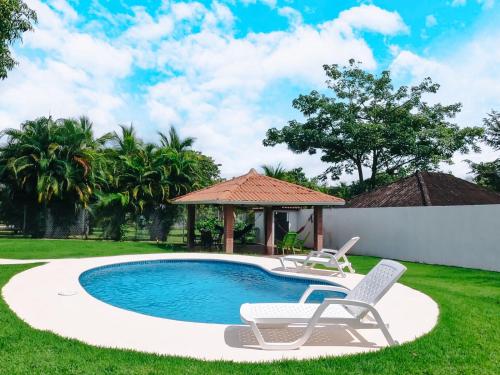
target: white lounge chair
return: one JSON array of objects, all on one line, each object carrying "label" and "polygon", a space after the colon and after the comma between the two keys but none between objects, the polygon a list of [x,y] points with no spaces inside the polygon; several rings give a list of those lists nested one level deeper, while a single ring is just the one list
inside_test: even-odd
[{"label": "white lounge chair", "polygon": [[289,255],[279,258],[281,264],[284,269],[287,269],[285,262],[293,262],[296,268],[314,267],[316,264],[320,264],[328,268],[333,268],[338,269],[342,277],[345,277],[344,268],[348,268],[351,273],[355,272],[347,258],[346,254],[358,241],[361,237],[353,237],[342,246],[339,250],[325,249],[318,251],[312,251],[307,255]]},{"label": "white lounge chair", "polygon": [[[390,346],[396,343],[375,307],[377,303],[397,281],[407,268],[398,262],[383,259],[351,290],[337,286],[321,285],[310,285],[297,303],[244,303],[240,309],[240,315],[243,322],[249,324],[261,348],[269,350],[289,350],[299,348],[308,340],[316,326],[337,325],[345,325],[355,329],[380,329]],[[271,328],[285,328],[289,326],[306,328],[303,335],[293,342],[266,342],[260,329]],[[315,303],[306,303],[307,299],[315,291],[330,291],[346,293],[345,298],[325,298],[321,304]],[[369,313],[373,319],[368,320]]]}]

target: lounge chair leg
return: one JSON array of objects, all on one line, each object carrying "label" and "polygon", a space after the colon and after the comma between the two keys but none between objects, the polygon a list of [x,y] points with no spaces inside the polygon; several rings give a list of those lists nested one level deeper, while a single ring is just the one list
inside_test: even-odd
[{"label": "lounge chair leg", "polygon": [[348,268],[351,273],[355,273],[355,271],[345,255],[344,254],[343,259],[346,264]]},{"label": "lounge chair leg", "polygon": [[389,345],[390,346],[396,345],[397,343],[392,337],[389,332],[386,326],[382,323],[380,327],[381,330]]},{"label": "lounge chair leg", "polygon": [[[299,348],[308,340],[312,333],[312,327],[307,326],[306,330],[302,336],[296,340],[292,342],[274,342],[272,343],[266,342],[260,330],[255,322],[248,322],[261,348],[267,350],[294,350]],[[268,327],[272,328],[273,326]]]},{"label": "lounge chair leg", "polygon": [[335,263],[335,267],[337,268],[340,273],[341,277],[345,278],[346,276],[346,275],[343,270],[343,266],[342,268],[336,259],[334,259]]},{"label": "lounge chair leg", "polygon": [[397,343],[393,338],[390,333],[388,329],[386,324],[383,321],[380,315],[377,311],[372,311],[372,314],[375,319],[377,323],[378,328],[381,330],[389,345],[390,346],[396,345]]}]

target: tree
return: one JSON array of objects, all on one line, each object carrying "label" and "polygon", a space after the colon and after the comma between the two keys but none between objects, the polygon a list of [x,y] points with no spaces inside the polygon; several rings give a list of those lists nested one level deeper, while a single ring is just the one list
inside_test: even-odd
[{"label": "tree", "polygon": [[197,160],[197,174],[198,178],[197,185],[197,189],[209,186],[217,182],[221,182],[220,171],[220,164],[217,164],[213,158],[209,156],[205,155],[198,151],[192,151],[193,155]]},{"label": "tree", "polygon": [[[491,190],[500,192],[500,157],[495,160],[490,162],[473,163],[469,160],[469,165],[471,166],[472,172],[475,175],[474,180],[477,184]],[[486,130],[485,133],[485,142],[495,150],[500,150],[500,112],[492,110],[483,121],[484,126]]]},{"label": "tree", "polygon": [[450,121],[462,109],[460,104],[443,105],[439,104],[431,105],[424,101],[423,97],[437,92],[440,86],[427,77],[418,86],[393,88],[390,71],[384,71],[378,76],[365,71],[353,60],[349,60],[349,66],[341,68],[336,64],[323,66],[328,79],[327,86],[334,94],[331,98],[314,91],[307,95],[301,95],[293,101],[293,107],[301,112],[305,118],[304,122],[293,120],[281,129],[272,128],[267,131],[266,138],[263,142],[266,147],[285,143],[292,152],[314,154],[320,151],[322,161],[332,164],[323,174],[336,179],[344,172],[350,174],[356,171],[361,185],[365,182],[364,169],[368,168],[370,172],[367,187],[374,186],[380,173],[385,173],[389,175],[400,174],[404,171],[410,172],[416,169],[436,169],[441,161],[451,163],[452,155],[458,151],[465,153],[471,150],[478,151],[477,142],[482,135],[482,129],[477,127],[460,128]]},{"label": "tree", "polygon": [[49,213],[56,227],[69,228],[78,209],[89,207],[97,183],[94,166],[100,149],[107,137],[94,138],[92,124],[87,118],[54,120],[50,117],[42,117],[32,121],[27,121],[21,124],[21,129],[6,129],[1,135],[7,137],[7,142],[0,150],[0,179],[6,187],[7,194],[14,207],[23,208],[23,229],[35,235],[40,234],[42,220],[47,221]]},{"label": "tree", "polygon": [[168,135],[163,134],[162,132],[159,132],[160,138],[160,142],[163,147],[167,147],[171,149],[175,150],[179,152],[185,151],[191,148],[195,141],[195,138],[189,137],[182,139],[179,135],[174,126],[171,126],[169,130]]},{"label": "tree", "polygon": [[330,189],[324,185],[320,185],[320,181],[317,177],[309,179],[305,174],[302,167],[299,167],[288,170],[283,167],[280,162],[276,166],[268,165],[262,165],[261,167],[263,171],[266,176],[271,177],[306,187],[310,189],[326,192]]},{"label": "tree", "polygon": [[487,144],[496,150],[500,150],[500,112],[493,110],[488,114],[486,118],[483,119],[483,123],[486,129],[485,136],[485,140]]},{"label": "tree", "polygon": [[472,172],[475,176],[474,178],[474,182],[479,185],[490,190],[500,192],[500,158],[494,161],[490,162],[473,163],[469,162]]},{"label": "tree", "polygon": [[219,166],[210,157],[191,149],[194,140],[190,138],[182,139],[173,128],[161,144],[145,143],[137,136],[133,126],[121,126],[119,131],[96,138],[93,133],[92,124],[88,118],[53,120],[50,116],[22,123],[20,129],[7,129],[0,134],[5,141],[0,147],[0,216],[27,234],[38,235],[47,234],[47,219],[55,223],[59,237],[62,228],[69,229],[78,212],[85,208],[93,213],[94,222],[101,224],[104,230],[104,237],[116,240],[122,239],[126,225],[133,223],[138,227],[139,222],[149,224],[151,238],[165,240],[171,226],[181,213],[179,206],[171,205],[171,199],[195,189],[209,185],[220,178]]},{"label": "tree", "polygon": [[173,126],[167,136],[161,134],[160,145],[145,143],[137,137],[133,127],[121,126],[121,131],[111,137],[111,147],[106,150],[107,163],[105,177],[106,183],[103,191],[99,193],[96,208],[97,215],[104,227],[105,237],[117,240],[122,239],[124,226],[129,219],[137,224],[142,219],[149,223],[150,239],[155,240],[165,240],[172,225],[181,213],[180,207],[170,204],[170,200],[197,188],[210,184],[212,179],[219,177],[219,170],[211,158],[191,149],[194,139],[190,138],[181,139]]},{"label": "tree", "polygon": [[263,171],[266,176],[271,177],[282,180],[284,180],[286,176],[286,169],[280,164],[282,163],[278,163],[276,166],[270,165],[262,165],[261,167]]},{"label": "tree", "polygon": [[32,10],[21,0],[0,0],[0,79],[5,79],[9,70],[13,69],[17,62],[13,58],[9,49],[9,47],[17,41],[22,40],[22,34],[33,29],[33,24],[36,23],[37,19],[36,13]]},{"label": "tree", "polygon": [[162,197],[166,201],[168,194],[166,184],[161,184],[161,172],[157,167],[155,146],[151,144],[145,144],[135,135],[135,129],[131,126],[120,126],[120,132],[114,132],[110,138],[111,147],[105,150],[107,164],[105,166],[103,180],[106,181],[101,192],[97,194],[98,199],[95,209],[97,220],[103,225],[105,237],[115,240],[122,239],[124,226],[128,216],[135,224],[142,215],[147,215],[152,211],[156,201]]}]

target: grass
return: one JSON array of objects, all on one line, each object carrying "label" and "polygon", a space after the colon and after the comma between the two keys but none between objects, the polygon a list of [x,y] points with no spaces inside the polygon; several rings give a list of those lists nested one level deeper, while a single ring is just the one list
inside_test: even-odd
[{"label": "grass", "polygon": [[172,251],[175,247],[170,244],[164,245],[151,242],[117,242],[97,240],[60,240],[38,239],[26,239],[0,238],[0,258],[11,259],[45,259],[68,258],[121,255],[128,254],[136,254],[159,253]]},{"label": "grass", "polygon": [[[89,346],[74,340],[65,339],[48,332],[35,330],[16,317],[2,299],[0,303],[0,374],[154,374],[158,373],[179,374],[310,374],[475,374],[498,374],[500,342],[500,273],[440,266],[405,263],[409,270],[402,278],[403,283],[430,295],[440,305],[440,316],[438,325],[431,333],[413,342],[372,353],[342,357],[303,361],[283,361],[270,364],[242,364],[227,362],[206,362],[197,360],[153,355],[121,350],[105,349]],[[4,285],[13,275],[34,265],[0,266],[0,285]],[[377,261],[375,257],[350,257],[359,272],[366,273]],[[117,252],[114,243],[101,242],[100,246],[101,256]],[[18,251],[28,254],[30,250],[18,245]],[[24,242],[25,246],[33,248],[34,242]],[[68,240],[60,243],[68,245]]]}]

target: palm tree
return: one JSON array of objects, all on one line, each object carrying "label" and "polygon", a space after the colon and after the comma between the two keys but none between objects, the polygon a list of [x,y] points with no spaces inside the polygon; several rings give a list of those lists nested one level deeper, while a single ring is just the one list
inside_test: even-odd
[{"label": "palm tree", "polygon": [[263,165],[260,167],[264,170],[263,171],[266,176],[271,177],[282,180],[286,180],[285,179],[287,175],[287,170],[280,164],[282,163],[278,163],[276,166],[268,165]]},{"label": "palm tree", "polygon": [[162,147],[157,148],[156,159],[156,168],[160,177],[159,186],[166,188],[164,190],[157,189],[158,193],[155,204],[150,231],[150,238],[153,240],[160,240],[164,241],[171,227],[181,212],[178,206],[169,204],[170,200],[180,195],[184,194],[197,188],[200,181],[199,169],[201,165],[199,156],[194,151],[186,150],[186,147],[177,147],[180,143],[174,143],[174,148],[162,142]]},{"label": "palm tree", "polygon": [[195,138],[191,137],[187,137],[183,139],[180,137],[174,126],[171,126],[169,130],[168,135],[166,135],[159,131],[161,147],[165,147],[181,152],[185,151],[191,148],[195,141]]},{"label": "palm tree", "polygon": [[[49,211],[57,226],[69,227],[76,211],[89,205],[95,185],[94,162],[101,147],[105,141],[105,137],[101,139],[95,139],[92,130],[92,124],[87,118],[75,119],[63,119],[55,121],[50,117],[42,117],[32,121],[27,121],[21,125],[21,129],[6,129],[1,135],[7,137],[7,142],[0,150],[0,176],[8,187],[10,198],[15,204],[24,208],[23,229],[27,229],[26,219],[32,218],[29,231],[34,235],[37,230],[37,220],[46,219]],[[45,212],[44,218],[39,215],[41,211]]]},{"label": "palm tree", "polygon": [[[121,239],[126,221],[143,218],[155,221],[161,230],[158,238],[164,239],[173,221],[179,213],[179,209],[169,203],[172,198],[208,184],[218,176],[218,167],[213,160],[191,149],[195,138],[181,139],[173,126],[167,135],[161,134],[161,145],[145,143],[137,137],[133,126],[120,126],[120,131],[98,138],[94,137],[91,121],[87,118],[53,120],[50,116],[22,123],[20,130],[8,129],[0,134],[8,140],[0,150],[0,193],[4,202],[1,207],[2,215],[6,216],[6,210],[17,216],[17,222],[34,229],[29,231],[34,233],[38,221],[49,218],[61,226],[69,226],[77,210],[89,208],[105,227],[105,237]],[[24,207],[23,214],[19,215],[19,207]]]}]

